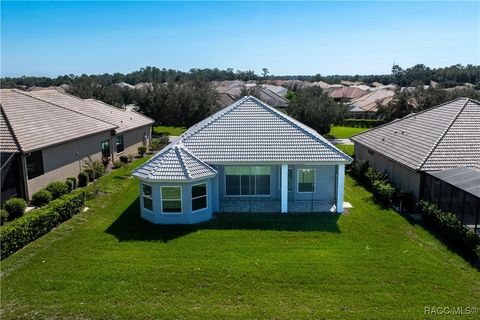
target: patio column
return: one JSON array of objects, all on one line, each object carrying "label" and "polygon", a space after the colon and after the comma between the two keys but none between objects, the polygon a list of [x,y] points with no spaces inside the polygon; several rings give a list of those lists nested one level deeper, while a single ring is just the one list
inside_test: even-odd
[{"label": "patio column", "polygon": [[343,201],[344,195],[345,165],[340,163],[337,167],[337,191],[336,212],[338,213],[342,213],[343,211]]},{"label": "patio column", "polygon": [[287,213],[288,211],[288,164],[282,164],[281,167],[281,213]]}]

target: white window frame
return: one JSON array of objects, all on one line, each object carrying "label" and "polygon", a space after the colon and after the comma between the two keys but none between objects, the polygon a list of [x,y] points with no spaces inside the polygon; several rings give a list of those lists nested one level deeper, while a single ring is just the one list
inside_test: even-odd
[{"label": "white window frame", "polygon": [[[298,169],[297,170],[297,193],[315,193],[316,189],[316,169],[314,168],[300,168]],[[299,191],[299,187],[300,181],[299,175],[301,170],[313,170],[314,174],[313,185],[313,191]]]},{"label": "white window frame", "polygon": [[[142,187],[141,186],[142,196],[142,208],[149,211],[149,212],[153,212],[153,189],[151,185],[146,183],[141,183]],[[143,197],[150,199],[152,203],[152,209],[149,209],[145,207]],[[143,185],[150,187],[151,191],[151,195],[149,196],[145,195]]]},{"label": "white window frame", "polygon": [[[260,195],[255,194],[245,195],[239,194],[241,195],[231,195],[227,194],[226,181],[227,175],[224,169],[224,177],[223,181],[224,185],[224,196],[227,197],[271,197],[272,193],[271,187],[272,183],[272,173],[274,169],[272,171],[272,166],[264,165],[254,165],[250,166],[246,165],[243,165],[243,167],[250,167],[248,168],[255,167],[269,167],[270,169],[270,184],[269,193]],[[256,194],[256,175],[253,175],[255,180],[254,184],[255,192]],[[240,182],[240,188],[241,188],[241,180]],[[241,193],[241,189],[240,189],[240,193]],[[232,166],[236,167],[235,165]],[[249,176],[252,177],[252,175]],[[251,181],[248,182],[251,183]]]},{"label": "white window frame", "polygon": [[[192,196],[191,199],[192,209],[192,213],[203,210],[208,209],[208,186],[207,182],[203,182],[191,186],[191,192]],[[192,194],[193,188],[193,187],[201,185],[202,185],[205,184],[205,188],[206,192],[205,195],[200,196],[196,197],[193,197],[193,192]],[[201,198],[204,197],[206,198],[206,205],[204,208],[196,209],[198,210],[193,210],[193,200]]]},{"label": "white window frame", "polygon": [[[183,214],[183,204],[182,195],[183,197],[182,191],[182,187],[180,186],[161,186],[160,189],[160,198],[161,212],[162,214],[171,215],[179,215]],[[163,188],[179,188],[180,190],[180,199],[167,199],[164,201],[176,201],[180,200],[181,209],[180,212],[164,212],[163,209],[163,200],[164,202],[163,195],[163,191],[162,193]]]}]

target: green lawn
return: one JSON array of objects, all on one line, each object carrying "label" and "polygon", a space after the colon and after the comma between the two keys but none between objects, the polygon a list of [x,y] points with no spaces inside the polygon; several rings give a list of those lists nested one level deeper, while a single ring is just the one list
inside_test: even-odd
[{"label": "green lawn", "polygon": [[160,134],[165,134],[171,136],[179,136],[187,129],[184,127],[164,126],[154,126],[153,129],[155,133]]},{"label": "green lawn", "polygon": [[345,138],[349,138],[354,135],[365,131],[369,129],[367,128],[346,127],[342,126],[332,126],[330,131],[326,137],[333,138],[341,139]]},{"label": "green lawn", "polygon": [[[374,203],[370,194],[347,177],[345,198],[355,206],[347,214],[287,215],[220,215],[210,222],[195,226],[154,226],[140,219],[138,209],[138,182],[124,173],[128,169],[120,169],[100,180],[100,196],[88,202],[89,209],[2,262],[1,295],[2,319],[42,319],[46,318],[127,319],[171,318],[222,319],[228,318],[259,319],[303,319],[324,318],[355,319],[406,319],[425,318],[424,306],[480,306],[480,273],[418,225],[411,224],[391,210],[382,210]],[[456,316],[466,320],[470,316]]]},{"label": "green lawn", "polygon": [[334,146],[341,150],[346,154],[350,156],[353,156],[354,154],[354,145],[352,144],[348,144],[350,145],[336,145]]}]

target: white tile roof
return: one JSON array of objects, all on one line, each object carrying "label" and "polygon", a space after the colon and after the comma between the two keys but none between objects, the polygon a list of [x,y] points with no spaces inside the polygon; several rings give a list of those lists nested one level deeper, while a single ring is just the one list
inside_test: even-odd
[{"label": "white tile roof", "polygon": [[180,145],[172,145],[167,146],[150,160],[136,170],[135,170],[133,174],[138,177],[145,179],[154,180],[170,181],[193,180],[206,178],[215,176],[216,172],[214,169],[197,158]]},{"label": "white tile roof", "polygon": [[352,159],[336,148],[314,130],[295,120],[255,98],[250,96],[242,99],[190,128],[179,139],[190,151],[203,161],[212,164],[235,163],[270,163],[275,162],[280,163],[295,162],[299,163],[334,162],[349,163]]},{"label": "white tile roof", "polygon": [[473,167],[480,163],[480,102],[465,98],[460,98],[449,102],[403,118],[357,135],[351,138],[354,142],[359,143],[404,165],[415,170],[429,171],[444,170],[460,166]]}]

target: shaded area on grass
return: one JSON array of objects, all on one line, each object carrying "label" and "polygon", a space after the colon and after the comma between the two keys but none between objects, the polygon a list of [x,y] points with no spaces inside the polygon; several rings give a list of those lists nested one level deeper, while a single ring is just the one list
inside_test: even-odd
[{"label": "shaded area on grass", "polygon": [[159,225],[153,224],[141,218],[139,198],[137,197],[130,205],[105,231],[114,236],[120,241],[130,241],[134,240],[147,241],[161,241],[166,242],[195,232],[199,230],[256,230],[279,231],[306,232],[324,232],[341,233],[337,223],[340,216],[339,214],[322,213],[300,214],[283,214],[277,213],[267,214],[239,213],[217,214],[209,221],[191,225]]}]

